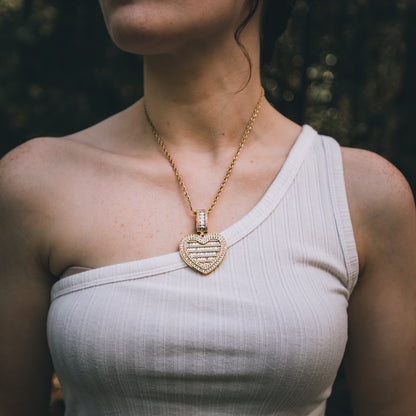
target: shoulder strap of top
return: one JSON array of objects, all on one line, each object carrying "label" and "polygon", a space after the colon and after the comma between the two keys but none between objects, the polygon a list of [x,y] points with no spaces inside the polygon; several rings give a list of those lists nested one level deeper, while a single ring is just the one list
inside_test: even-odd
[{"label": "shoulder strap of top", "polygon": [[350,296],[357,281],[359,272],[359,262],[348,203],[344,176],[343,163],[340,145],[332,138],[325,136],[321,136],[324,153],[326,158],[328,174],[329,189],[336,223],[343,252],[348,276],[348,289]]}]

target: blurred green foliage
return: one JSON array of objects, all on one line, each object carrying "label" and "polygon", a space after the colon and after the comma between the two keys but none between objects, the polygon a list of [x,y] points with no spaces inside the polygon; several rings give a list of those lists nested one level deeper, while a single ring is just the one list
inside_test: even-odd
[{"label": "blurred green foliage", "polygon": [[276,56],[269,75],[263,80],[271,94],[273,103],[285,114],[301,123],[309,123],[322,133],[335,137],[341,144],[368,149],[381,154],[399,167],[416,190],[416,146],[411,124],[415,116],[416,70],[415,48],[416,32],[416,3],[411,0],[388,1],[372,0],[341,0],[334,2],[327,0],[297,1],[292,22],[289,29],[279,41]]},{"label": "blurred green foliage", "polygon": [[0,47],[1,51],[0,80],[0,111],[1,153],[34,136],[60,136],[89,126],[131,104],[140,94],[141,68],[138,57],[120,52],[111,42],[106,32],[98,2],[39,0],[0,0]]},{"label": "blurred green foliage", "polygon": [[[415,109],[415,37],[416,5],[412,0],[385,1],[375,0],[341,0],[334,2],[327,0],[297,0],[289,29],[279,41],[273,62],[264,73],[263,81],[268,97],[281,112],[300,123],[309,123],[323,133],[333,136],[343,144],[370,149],[385,156],[401,169],[415,190],[416,184],[416,146],[410,125]],[[142,93],[140,58],[119,51],[111,42],[106,32],[97,2],[53,0],[0,0],[0,42],[1,54],[0,77],[0,155],[29,138],[41,135],[59,136],[84,128],[118,111],[134,102]]]}]

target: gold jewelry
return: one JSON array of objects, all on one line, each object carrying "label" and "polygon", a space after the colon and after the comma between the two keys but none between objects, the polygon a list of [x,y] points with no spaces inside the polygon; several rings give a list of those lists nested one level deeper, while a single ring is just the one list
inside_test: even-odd
[{"label": "gold jewelry", "polygon": [[227,247],[226,240],[221,234],[215,233],[208,233],[208,215],[214,208],[224,187],[228,180],[241,151],[259,113],[264,95],[264,90],[262,87],[260,97],[245,129],[239,145],[230,165],[208,210],[202,209],[194,209],[189,195],[178,169],[150,118],[145,105],[144,110],[147,120],[152,129],[153,136],[162,149],[173,169],[179,183],[187,200],[190,210],[196,217],[196,231],[200,234],[190,234],[183,237],[179,244],[179,251],[182,258],[186,264],[195,270],[205,275],[215,270],[222,261],[226,253]]}]

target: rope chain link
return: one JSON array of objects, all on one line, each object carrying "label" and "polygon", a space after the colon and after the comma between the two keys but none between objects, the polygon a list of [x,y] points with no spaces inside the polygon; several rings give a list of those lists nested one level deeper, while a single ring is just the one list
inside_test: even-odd
[{"label": "rope chain link", "polygon": [[[264,90],[262,87],[260,97],[252,114],[246,126],[239,145],[228,169],[208,210],[207,213],[211,213],[217,202],[230,176],[236,162],[245,143],[248,136],[253,128],[254,122],[258,115],[261,107],[261,103],[264,96]],[[157,132],[156,128],[151,120],[147,110],[146,105],[144,105],[144,110],[146,118],[152,130],[152,134],[163,151],[171,166],[186,198],[190,209],[195,216],[197,212],[193,207],[190,197],[179,171],[175,163],[167,149],[165,144]]]}]

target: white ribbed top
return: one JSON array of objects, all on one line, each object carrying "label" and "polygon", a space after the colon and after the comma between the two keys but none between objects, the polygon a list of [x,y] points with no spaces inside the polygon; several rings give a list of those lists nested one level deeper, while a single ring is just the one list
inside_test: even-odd
[{"label": "white ribbed top", "polygon": [[304,126],[282,169],[262,199],[246,216],[223,232],[229,247],[223,263],[211,274],[205,277],[192,270],[183,263],[178,252],[162,256],[94,269],[64,278],[54,285],[48,320],[48,339],[55,367],[63,388],[67,416],[77,415],[228,415],[324,416],[326,402],[343,355],[347,339],[347,302],[358,276],[358,260],[346,196],[340,147],[332,138],[318,135],[310,126]]}]

